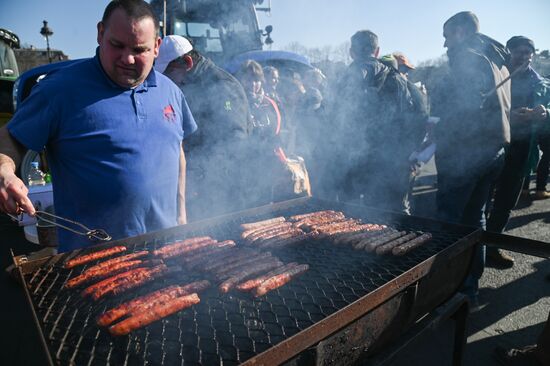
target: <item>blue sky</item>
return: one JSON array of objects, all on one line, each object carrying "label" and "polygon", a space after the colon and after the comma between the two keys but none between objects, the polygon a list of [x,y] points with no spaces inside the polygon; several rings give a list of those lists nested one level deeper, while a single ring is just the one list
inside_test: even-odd
[{"label": "blue sky", "polygon": [[[407,1],[337,0],[272,0],[272,11],[270,17],[260,14],[259,19],[262,26],[270,24],[275,28],[272,37],[275,41],[274,49],[280,48],[289,43],[296,41],[306,46],[338,45],[346,41],[357,29],[370,29],[379,35],[382,54],[398,50],[406,53],[414,63],[438,57],[444,53],[442,31],[442,23],[457,11],[470,10],[476,13],[480,20],[482,32],[504,43],[513,35],[524,35],[532,38],[539,49],[550,49],[550,0],[411,0]],[[63,50],[72,59],[93,55],[96,44],[96,24],[109,0],[0,0],[3,4],[0,14],[0,27],[10,29],[19,35],[22,43],[40,48],[46,48],[45,41],[39,33],[43,20],[47,20],[54,33],[50,40],[51,48]]]}]

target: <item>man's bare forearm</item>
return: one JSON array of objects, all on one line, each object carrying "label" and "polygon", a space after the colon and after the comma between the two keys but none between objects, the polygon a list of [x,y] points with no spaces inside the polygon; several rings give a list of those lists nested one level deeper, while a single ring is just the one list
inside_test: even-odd
[{"label": "man's bare forearm", "polygon": [[0,168],[3,170],[8,169],[14,172],[21,161],[25,150],[23,146],[12,137],[6,127],[7,126],[0,127]]},{"label": "man's bare forearm", "polygon": [[186,186],[186,161],[182,143],[180,152],[179,167],[178,190],[178,198],[177,196],[178,204],[178,224],[183,224],[187,223],[186,214],[185,190]]}]

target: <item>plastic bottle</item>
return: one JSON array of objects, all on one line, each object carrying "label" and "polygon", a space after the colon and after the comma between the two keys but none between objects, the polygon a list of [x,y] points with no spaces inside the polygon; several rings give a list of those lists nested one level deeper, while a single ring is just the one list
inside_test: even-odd
[{"label": "plastic bottle", "polygon": [[46,184],[44,176],[45,176],[43,172],[39,169],[39,163],[37,162],[31,162],[31,170],[29,171],[28,178],[28,185],[31,186],[41,186]]}]

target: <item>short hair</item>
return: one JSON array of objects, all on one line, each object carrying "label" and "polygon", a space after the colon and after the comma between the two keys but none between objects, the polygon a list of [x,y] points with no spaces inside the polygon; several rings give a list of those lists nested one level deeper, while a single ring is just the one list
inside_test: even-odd
[{"label": "short hair", "polygon": [[514,36],[508,40],[506,44],[506,48],[511,51],[516,48],[523,45],[528,47],[531,48],[532,52],[534,53],[536,49],[535,48],[534,42],[530,39],[524,36]]},{"label": "short hair", "polygon": [[142,0],[112,0],[105,9],[101,22],[106,26],[107,22],[114,11],[119,8],[122,8],[129,17],[134,20],[140,20],[144,18],[150,18],[154,21],[155,31],[157,38],[160,34],[160,28],[159,21],[151,6],[146,2]]},{"label": "short hair", "polygon": [[359,54],[363,54],[367,53],[371,56],[379,46],[378,41],[378,36],[373,32],[369,30],[360,30],[355,33],[351,38],[351,47],[355,52]]},{"label": "short hair", "polygon": [[262,81],[263,82],[265,81],[264,77],[264,73],[261,65],[257,62],[253,60],[246,60],[241,66],[241,67],[237,73],[238,79],[242,80],[243,78],[248,77],[253,77]]},{"label": "short hair", "polygon": [[473,12],[469,11],[464,11],[458,13],[454,15],[450,18],[444,23],[444,27],[449,27],[454,29],[460,27],[470,34],[478,33],[480,28],[479,21],[477,17]]},{"label": "short hair", "polygon": [[272,66],[265,66],[264,68],[263,66],[263,71],[264,75],[267,74],[271,75],[276,72],[278,73],[279,71],[276,67]]}]

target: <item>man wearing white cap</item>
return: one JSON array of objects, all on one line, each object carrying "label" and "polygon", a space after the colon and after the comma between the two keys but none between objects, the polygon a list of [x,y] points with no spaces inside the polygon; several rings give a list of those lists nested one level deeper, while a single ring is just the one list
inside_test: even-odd
[{"label": "man wearing white cap", "polygon": [[186,140],[185,147],[188,165],[186,201],[188,220],[192,221],[233,211],[244,208],[244,200],[245,194],[244,183],[253,179],[241,173],[245,167],[237,165],[246,159],[249,111],[246,96],[240,83],[232,76],[195,50],[189,40],[184,37],[170,34],[163,39],[154,68],[163,73],[179,86],[184,93],[199,129],[192,139]]}]

